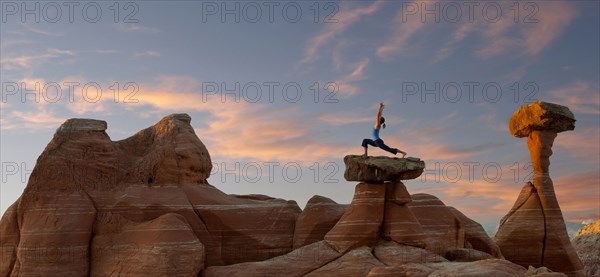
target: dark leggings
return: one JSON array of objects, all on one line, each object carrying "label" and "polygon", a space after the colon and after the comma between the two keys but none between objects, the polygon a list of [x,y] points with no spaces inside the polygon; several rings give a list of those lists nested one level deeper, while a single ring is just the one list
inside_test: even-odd
[{"label": "dark leggings", "polygon": [[378,139],[374,140],[370,139],[364,139],[362,143],[362,146],[366,148],[369,147],[366,145],[369,145],[381,148],[381,149],[389,152],[395,155],[398,153],[398,149],[392,148],[386,145],[382,139]]}]

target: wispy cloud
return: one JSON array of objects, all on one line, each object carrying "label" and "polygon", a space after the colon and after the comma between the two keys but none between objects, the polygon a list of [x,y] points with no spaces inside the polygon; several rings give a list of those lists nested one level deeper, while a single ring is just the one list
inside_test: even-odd
[{"label": "wispy cloud", "polygon": [[[576,158],[580,161],[598,165],[600,162],[600,144],[598,143],[600,140],[600,129],[596,126],[588,126],[586,127],[576,127],[574,131],[571,131],[560,133],[554,142],[554,147],[560,150],[564,150],[566,155]],[[597,120],[595,124],[598,124]]]},{"label": "wispy cloud", "polygon": [[106,55],[115,54],[119,52],[120,51],[114,50],[104,49],[100,49],[98,50],[94,50],[93,53],[101,55]]},{"label": "wispy cloud", "polygon": [[[489,58],[507,53],[520,53],[524,55],[537,56],[563,33],[564,29],[571,23],[576,16],[577,12],[573,4],[566,1],[546,1],[535,3],[539,10],[531,20],[536,20],[536,22],[516,24],[509,18],[502,19],[495,23],[484,24],[482,33],[485,40],[484,46],[477,51],[478,56],[482,58]],[[506,6],[511,3],[501,3]]]},{"label": "wispy cloud", "polygon": [[63,57],[68,56],[75,56],[78,54],[74,51],[54,48],[50,48],[42,53],[36,54],[15,56],[3,57],[0,58],[0,63],[4,69],[9,70],[15,67],[25,68],[28,69],[32,67],[46,62],[51,59]]},{"label": "wispy cloud", "polygon": [[352,2],[343,2],[344,7],[340,8],[340,13],[335,16],[340,22],[325,25],[327,26],[318,34],[310,39],[306,48],[304,58],[299,62],[302,64],[314,61],[319,58],[319,52],[323,46],[330,44],[332,40],[340,39],[339,36],[347,30],[351,26],[359,21],[364,16],[372,15],[383,7],[384,1],[376,0],[373,3],[366,7],[351,8],[350,3]]},{"label": "wispy cloud", "polygon": [[[21,26],[28,31],[32,33],[50,37],[60,37],[64,36],[64,33],[59,32],[49,31],[37,28],[34,27],[30,24],[21,23]],[[52,26],[54,26],[54,24],[49,24]]]},{"label": "wispy cloud", "polygon": [[[476,56],[482,59],[488,59],[502,55],[513,54],[535,57],[552,44],[557,38],[561,36],[565,29],[577,16],[577,11],[573,4],[566,1],[535,2],[536,11],[519,20],[527,20],[536,22],[523,22],[515,23],[513,17],[504,16],[495,22],[489,22],[481,19],[471,22],[467,21],[457,24],[449,24],[458,26],[443,45],[437,51],[430,63],[438,63],[450,57],[467,37],[472,34],[477,34],[481,42],[474,52]],[[388,58],[395,53],[399,55],[402,50],[407,48],[408,44],[417,32],[422,30],[425,25],[415,18],[404,23],[389,41],[378,49],[379,57]],[[512,73],[511,79],[520,79],[527,66],[516,68]],[[503,10],[510,10],[514,8],[512,2],[499,2]],[[402,12],[400,10],[395,22],[401,18]],[[533,5],[528,10],[534,9]]]},{"label": "wispy cloud", "polygon": [[539,16],[539,22],[532,24],[532,28],[525,28],[522,30],[523,42],[527,54],[534,55],[538,55],[543,49],[547,47],[557,38],[562,34],[564,30],[576,16],[577,12],[574,6],[566,1],[546,1],[540,3]]},{"label": "wispy cloud", "polygon": [[[502,54],[512,52],[511,50],[520,45],[520,39],[510,34],[511,27],[516,27],[513,21],[506,19],[501,19],[494,23],[487,23],[479,24],[478,28],[479,28],[483,42],[483,46],[481,47],[475,52],[478,57],[486,59]],[[502,3],[504,5],[508,4]]]},{"label": "wispy cloud", "polygon": [[[222,101],[219,95],[209,98],[203,97],[199,81],[193,78],[177,76],[166,76],[159,79],[156,83],[141,85],[142,89],[137,97],[140,107],[151,106],[162,113],[167,112],[199,112],[208,113],[208,117],[204,121],[206,127],[197,128],[196,131],[201,139],[212,149],[211,154],[235,160],[244,159],[250,159],[280,161],[300,161],[313,162],[342,157],[349,148],[346,144],[329,144],[315,139],[317,131],[307,118],[315,117],[305,113],[300,109],[290,108],[286,109],[276,108],[266,104],[252,103],[241,101],[236,102],[231,98],[227,98]],[[139,108],[138,110],[147,110],[147,108]]]},{"label": "wispy cloud", "polygon": [[454,32],[449,40],[445,43],[444,47],[440,48],[430,63],[437,63],[447,58],[453,54],[458,46],[458,44],[468,37],[469,34],[475,31],[477,26],[473,23],[466,22],[461,24],[459,28]]},{"label": "wispy cloud", "polygon": [[162,32],[158,28],[150,27],[145,26],[138,23],[130,23],[132,24],[124,23],[119,23],[121,24],[116,24],[117,31],[118,30],[124,32],[129,32],[146,33],[151,34],[158,33]]},{"label": "wispy cloud", "polygon": [[42,105],[38,105],[32,109],[26,110],[28,111],[16,110],[6,112],[0,119],[2,130],[13,130],[17,129],[22,130],[28,130],[32,131],[52,129],[57,127],[65,121],[65,118],[56,115],[56,113],[47,106]]},{"label": "wispy cloud", "polygon": [[337,125],[335,126],[353,124],[359,123],[372,122],[376,120],[371,116],[364,116],[360,117],[355,114],[357,113],[351,112],[339,112],[335,113],[330,113],[322,114],[318,115],[318,119],[322,121],[331,125]]},{"label": "wispy cloud", "polygon": [[560,103],[569,107],[576,113],[589,114],[593,114],[597,115],[600,114],[600,85],[582,81],[578,81],[569,86],[555,89],[548,93]]},{"label": "wispy cloud", "polygon": [[[412,19],[410,20],[405,20],[404,16],[404,12],[401,8],[397,13],[394,19],[392,24],[394,31],[391,37],[382,45],[377,48],[376,52],[379,57],[385,60],[389,60],[394,56],[400,54],[404,50],[405,50],[409,41],[416,33],[424,28],[427,24],[422,22],[421,20]],[[421,1],[415,1],[418,2],[423,2]]]},{"label": "wispy cloud", "polygon": [[32,40],[20,39],[2,39],[4,40],[0,41],[0,47],[5,48],[13,46],[28,45],[35,43],[36,42]]},{"label": "wispy cloud", "polygon": [[597,197],[600,195],[600,176],[598,171],[578,171],[569,175],[553,177],[553,182],[559,203],[564,216],[567,220],[580,222],[587,219],[594,218],[600,218],[600,198]]},{"label": "wispy cloud", "polygon": [[135,57],[133,58],[150,57],[159,57],[161,56],[159,52],[158,51],[148,50],[150,51],[140,52],[135,52],[133,56]]},{"label": "wispy cloud", "polygon": [[69,56],[74,56],[76,55],[76,51],[58,49],[54,48],[49,48],[47,51],[48,54],[53,56],[54,57],[62,55]]},{"label": "wispy cloud", "polygon": [[360,88],[354,83],[365,78],[365,69],[369,63],[369,59],[363,59],[363,60],[354,65],[352,72],[347,75],[343,76],[338,80],[335,83],[339,85],[339,91],[341,96],[345,97],[349,97],[357,94],[360,92]]}]

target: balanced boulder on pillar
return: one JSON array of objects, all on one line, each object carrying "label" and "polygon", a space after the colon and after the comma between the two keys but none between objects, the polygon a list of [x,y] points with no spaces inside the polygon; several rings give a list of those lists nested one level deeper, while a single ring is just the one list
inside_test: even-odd
[{"label": "balanced boulder on pillar", "polygon": [[347,181],[354,181],[376,183],[388,181],[392,181],[414,179],[421,175],[425,167],[425,163],[417,158],[393,158],[381,156],[375,157],[368,157],[357,155],[348,155],[344,157],[344,161],[346,168],[344,176]]},{"label": "balanced boulder on pillar", "polygon": [[526,137],[534,172],[532,183],[528,183],[523,189],[511,211],[501,220],[499,228],[495,238],[506,259],[526,267],[530,265],[537,267],[545,266],[554,271],[562,272],[570,276],[584,276],[582,264],[569,239],[563,218],[549,173],[549,168],[553,142],[558,133],[574,129],[575,118],[568,107],[539,101],[528,105],[524,105],[514,113],[509,122],[509,128],[512,135],[519,138]]}]

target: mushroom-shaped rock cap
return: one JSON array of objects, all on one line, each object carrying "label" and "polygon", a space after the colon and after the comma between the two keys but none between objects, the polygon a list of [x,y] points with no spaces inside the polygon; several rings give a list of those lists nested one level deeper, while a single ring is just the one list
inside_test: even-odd
[{"label": "mushroom-shaped rock cap", "polygon": [[541,130],[548,130],[557,132],[561,132],[569,130],[574,130],[575,126],[575,117],[568,107],[556,104],[539,101],[526,105],[521,106],[519,110],[515,111],[509,122],[509,129],[512,135],[516,137],[528,137],[532,131]]},{"label": "mushroom-shaped rock cap", "polygon": [[344,157],[344,162],[346,166],[344,176],[347,181],[374,182],[396,181],[399,180],[415,179],[421,175],[425,167],[425,163],[417,158],[394,158],[382,156],[372,157],[366,157],[358,155],[348,155]]}]

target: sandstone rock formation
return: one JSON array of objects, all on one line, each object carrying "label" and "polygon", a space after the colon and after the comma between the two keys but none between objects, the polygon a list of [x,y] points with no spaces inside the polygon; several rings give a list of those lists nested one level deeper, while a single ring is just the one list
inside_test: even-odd
[{"label": "sandstone rock formation", "polygon": [[387,181],[394,181],[414,179],[421,175],[425,167],[425,163],[419,159],[415,158],[391,158],[382,156],[378,157],[366,157],[358,155],[348,155],[344,157],[344,161],[346,168],[344,176],[347,181],[354,181],[376,183]]},{"label": "sandstone rock formation", "polygon": [[525,271],[525,268],[502,259],[486,259],[468,263],[461,263],[453,262],[430,264],[426,264],[436,270],[427,276],[429,277],[441,277],[452,276],[471,277],[490,276],[499,277],[522,276]]},{"label": "sandstone rock formation", "polygon": [[371,269],[368,277],[396,277],[400,276],[421,277],[442,277],[453,276],[480,277],[484,276],[507,277],[523,276],[527,269],[520,266],[501,259],[487,259],[473,262],[451,262],[429,263],[418,264],[412,263],[404,264],[399,266],[375,267]]},{"label": "sandstone rock formation", "polygon": [[[98,120],[70,119],[62,125],[39,158],[24,193],[6,212],[0,222],[0,276],[63,276],[276,276],[522,276],[526,271],[524,267],[502,259],[500,249],[487,235],[480,225],[432,195],[410,194],[401,180],[417,178],[424,168],[424,162],[414,158],[402,159],[379,157],[374,158],[346,157],[346,178],[359,182],[350,205],[342,205],[322,196],[313,197],[302,212],[295,202],[259,195],[228,195],[207,183],[211,168],[210,155],[191,127],[191,118],[184,114],[174,114],[124,140],[112,142],[106,133],[106,123]],[[521,198],[543,208],[541,197],[529,197],[537,188],[533,183]]]},{"label": "sandstone rock formation", "polygon": [[361,277],[366,276],[373,267],[379,266],[383,266],[383,264],[373,256],[371,248],[363,246],[349,252],[343,256],[324,266],[304,276],[309,277],[327,277],[350,276]]},{"label": "sandstone rock formation", "polygon": [[[388,182],[359,183],[355,189],[355,194],[351,204],[343,209],[339,205],[327,198],[316,196],[311,199],[296,222],[295,250],[287,254],[264,261],[248,262],[222,266],[210,266],[203,271],[203,276],[408,276],[427,276],[434,273],[440,276],[456,275],[463,270],[469,276],[520,276],[526,271],[523,267],[498,259],[503,257],[498,248],[487,235],[481,226],[453,208],[447,206],[434,196],[423,194],[410,195],[403,183],[396,179]],[[365,172],[364,176],[402,176],[402,171],[391,174],[387,172]],[[447,255],[453,259],[470,262],[451,263],[442,256]],[[325,239],[303,246],[311,237],[315,239]],[[332,228],[330,224],[338,217],[340,212],[344,213]],[[379,171],[378,167],[367,167],[366,170]]]},{"label": "sandstone rock formation", "polygon": [[105,221],[110,221],[120,227],[110,230],[100,230],[94,236],[91,244],[90,269],[90,276],[141,276],[150,273],[156,276],[185,276],[191,274],[198,274],[204,267],[204,247],[195,235],[183,216],[175,213],[169,213],[149,221],[138,223],[127,220],[118,215]]},{"label": "sandstone rock formation", "polygon": [[334,201],[326,197],[315,195],[307,203],[305,208],[299,216],[296,222],[293,243],[293,247],[294,249],[323,240],[325,236],[339,220],[347,209],[348,205],[338,204]]},{"label": "sandstone rock formation", "polygon": [[264,276],[303,276],[327,264],[343,255],[335,250],[324,241],[320,241],[294,250],[287,254],[263,261],[255,262],[238,263],[233,265],[208,267],[202,274],[203,277],[220,277],[225,276],[229,277]]},{"label": "sandstone rock formation", "polygon": [[578,232],[577,232],[572,240],[573,245],[584,266],[584,269],[588,277],[600,277],[600,219],[582,227]]},{"label": "sandstone rock formation", "polygon": [[480,260],[491,259],[495,257],[485,252],[479,251],[474,249],[458,248],[450,248],[446,251],[445,258],[454,262],[470,262]]},{"label": "sandstone rock formation", "polygon": [[492,255],[497,258],[503,258],[502,253],[498,247],[487,235],[481,225],[471,220],[454,208],[446,206],[442,201],[433,195],[425,194],[412,194],[413,201],[407,204],[418,220],[422,227],[426,238],[427,249],[443,257],[448,249],[457,247],[475,249]]},{"label": "sandstone rock formation", "polygon": [[342,217],[330,231],[325,236],[325,240],[334,248],[340,252],[345,252],[350,249],[362,246],[372,246],[378,240],[384,215],[384,206],[386,191],[386,185],[377,184],[361,183],[356,186],[354,197],[350,205]]},{"label": "sandstone rock formation", "polygon": [[386,189],[385,210],[381,234],[383,238],[407,245],[425,248],[426,244],[426,240],[425,235],[419,222],[407,204],[412,202],[412,198],[408,192],[405,185],[399,181],[385,183]]},{"label": "sandstone rock formation", "polygon": [[376,245],[373,250],[375,257],[387,266],[398,266],[411,263],[423,263],[446,262],[449,261],[441,256],[421,248],[396,243],[396,242],[385,240],[380,240]]},{"label": "sandstone rock formation", "polygon": [[556,272],[562,272],[570,276],[583,276],[583,266],[569,240],[564,221],[549,174],[550,157],[552,153],[551,147],[558,132],[574,129],[574,116],[567,107],[543,102],[537,102],[523,106],[513,114],[508,125],[512,135],[518,137],[528,137],[527,142],[533,166],[533,182],[526,183],[512,209],[501,221],[495,239],[507,259],[523,266],[547,267]]},{"label": "sandstone rock formation", "polygon": [[296,219],[301,211],[295,202],[261,196],[242,196],[228,195],[206,183],[212,167],[209,153],[190,125],[191,118],[184,114],[174,114],[124,140],[112,142],[105,131],[107,125],[104,121],[85,119],[70,119],[58,128],[53,138],[39,158],[23,194],[4,215],[0,223],[2,250],[2,263],[0,270],[1,276],[47,276],[60,272],[61,276],[103,275],[109,271],[138,275],[196,275],[204,266],[219,265],[262,260],[288,253],[292,250],[292,244]]}]

